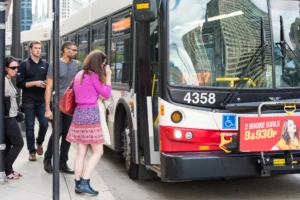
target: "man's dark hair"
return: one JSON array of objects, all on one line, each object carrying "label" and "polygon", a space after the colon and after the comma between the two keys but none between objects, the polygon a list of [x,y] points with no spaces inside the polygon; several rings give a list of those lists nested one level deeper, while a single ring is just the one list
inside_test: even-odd
[{"label": "man's dark hair", "polygon": [[66,42],[64,42],[61,47],[61,52],[64,53],[64,49],[66,48],[70,48],[71,46],[76,45],[74,42],[68,41]]}]

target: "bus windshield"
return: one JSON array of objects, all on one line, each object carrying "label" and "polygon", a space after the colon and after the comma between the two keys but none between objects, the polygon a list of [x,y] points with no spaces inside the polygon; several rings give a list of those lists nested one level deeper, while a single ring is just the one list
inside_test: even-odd
[{"label": "bus windshield", "polygon": [[[283,57],[282,48],[276,48],[279,41],[271,41],[271,32],[276,30],[270,30],[270,23],[267,0],[169,0],[169,53],[168,80],[171,85],[202,87],[233,87],[239,82],[243,82],[243,88],[272,88],[276,82],[276,87],[295,87],[295,84],[285,83],[283,75],[285,70],[278,60],[280,70],[272,71],[272,44],[278,56]],[[290,56],[284,56],[285,62],[290,62]],[[276,29],[279,35],[280,29]],[[278,27],[280,26],[278,19]],[[275,77],[276,80],[271,79]]]}]

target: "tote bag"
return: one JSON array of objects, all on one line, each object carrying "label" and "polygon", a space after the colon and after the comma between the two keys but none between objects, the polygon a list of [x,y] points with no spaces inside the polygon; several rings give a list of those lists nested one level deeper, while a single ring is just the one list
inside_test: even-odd
[{"label": "tote bag", "polygon": [[98,98],[97,102],[98,104],[99,111],[100,117],[100,121],[102,129],[103,139],[104,137],[104,143],[107,145],[111,145],[110,135],[109,132],[106,120],[106,106],[108,106],[109,102],[109,100],[104,100],[105,104]]}]

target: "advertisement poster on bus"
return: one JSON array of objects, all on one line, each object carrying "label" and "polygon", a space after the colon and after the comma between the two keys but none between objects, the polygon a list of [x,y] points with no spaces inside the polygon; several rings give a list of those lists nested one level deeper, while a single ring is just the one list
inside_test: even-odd
[{"label": "advertisement poster on bus", "polygon": [[239,146],[241,152],[252,152],[267,151],[290,150],[300,150],[300,138],[299,134],[300,120],[300,116],[284,116],[282,117],[240,117],[239,122]]}]

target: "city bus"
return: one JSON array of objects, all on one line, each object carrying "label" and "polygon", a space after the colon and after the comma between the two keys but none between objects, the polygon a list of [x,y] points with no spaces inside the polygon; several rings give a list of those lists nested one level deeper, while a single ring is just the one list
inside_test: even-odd
[{"label": "city bus", "polygon": [[[112,142],[108,147],[114,151],[116,155],[122,155],[128,175],[133,179],[149,179],[158,177],[164,182],[254,176],[262,176],[299,173],[300,151],[287,149],[267,150],[259,150],[259,145],[254,145],[253,151],[240,151],[240,121],[245,117],[256,117],[260,114],[269,118],[287,116],[281,105],[292,102],[298,103],[300,96],[300,75],[299,64],[300,36],[299,2],[290,0],[164,0],[151,1],[113,0],[107,1],[99,0],[91,3],[67,19],[62,21],[60,28],[61,42],[72,41],[78,45],[78,59],[82,62],[90,51],[98,49],[106,53],[108,57],[107,62],[112,70],[112,94],[110,98],[111,103],[107,110],[107,121]],[[51,27],[22,32],[21,38],[24,59],[28,54],[28,42],[33,39],[40,39],[43,43],[44,58],[52,63]],[[266,106],[259,114],[258,107],[267,102],[277,106]],[[299,117],[298,107],[294,106],[293,117]]]}]

